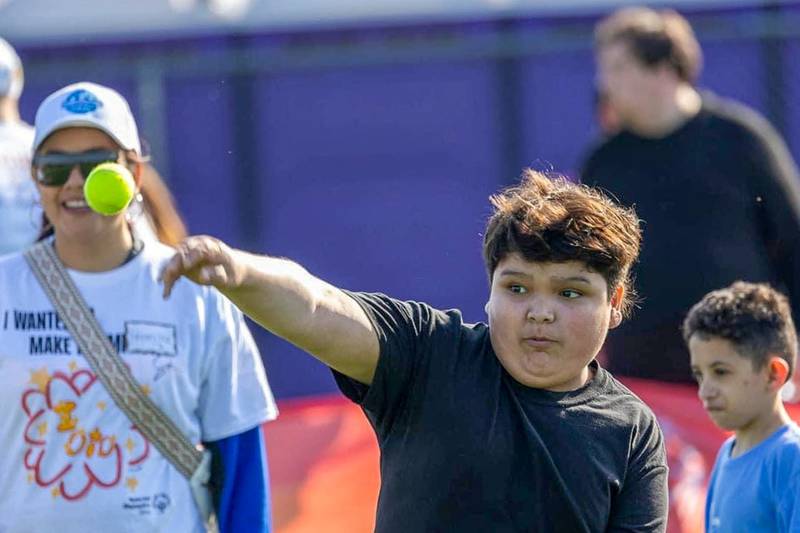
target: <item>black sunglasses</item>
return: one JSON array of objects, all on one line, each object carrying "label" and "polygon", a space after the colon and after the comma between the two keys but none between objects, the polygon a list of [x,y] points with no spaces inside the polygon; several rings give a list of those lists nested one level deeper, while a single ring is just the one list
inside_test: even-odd
[{"label": "black sunglasses", "polygon": [[61,186],[68,181],[72,169],[77,165],[84,178],[99,164],[107,162],[118,162],[121,151],[106,149],[99,149],[76,153],[52,153],[36,154],[33,158],[32,163],[35,170],[36,181],[44,186]]}]

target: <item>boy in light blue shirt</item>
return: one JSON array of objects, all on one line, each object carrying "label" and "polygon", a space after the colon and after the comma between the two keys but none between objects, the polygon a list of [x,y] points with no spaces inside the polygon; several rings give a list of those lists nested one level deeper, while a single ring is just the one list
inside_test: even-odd
[{"label": "boy in light blue shirt", "polygon": [[711,292],[691,309],[683,324],[683,334],[690,351],[692,372],[699,385],[698,394],[715,425],[735,433],[721,447],[712,472],[706,503],[706,531],[710,533],[735,532],[757,533],[766,532],[800,532],[800,428],[788,417],[779,393],[793,372],[797,354],[797,338],[787,298],[765,284],[737,282],[729,287]]}]

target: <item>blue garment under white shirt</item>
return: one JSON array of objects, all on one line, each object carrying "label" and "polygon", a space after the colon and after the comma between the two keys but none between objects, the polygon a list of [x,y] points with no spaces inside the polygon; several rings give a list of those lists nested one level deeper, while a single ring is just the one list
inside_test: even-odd
[{"label": "blue garment under white shirt", "polygon": [[[271,533],[271,507],[268,472],[265,445],[261,427],[258,426],[242,433],[207,444],[212,453],[218,457],[218,461],[212,462],[212,479],[220,488],[214,498],[217,521],[220,533],[235,533],[245,531],[249,533]],[[213,464],[219,465],[218,471],[214,471]]]},{"label": "blue garment under white shirt", "polygon": [[800,532],[800,428],[793,422],[780,428],[758,445],[736,458],[730,456],[735,443],[735,437],[729,438],[720,449],[711,475],[706,503],[705,517],[706,531],[710,533],[733,533]]}]

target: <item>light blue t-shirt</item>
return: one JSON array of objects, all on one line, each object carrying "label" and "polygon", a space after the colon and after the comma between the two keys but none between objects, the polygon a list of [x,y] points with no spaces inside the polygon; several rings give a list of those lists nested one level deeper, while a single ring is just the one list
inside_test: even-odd
[{"label": "light blue t-shirt", "polygon": [[730,438],[721,446],[712,473],[707,496],[705,516],[706,529],[707,533],[733,533],[800,532],[800,429],[794,422],[780,428],[765,440],[739,457],[731,458],[735,437]]}]

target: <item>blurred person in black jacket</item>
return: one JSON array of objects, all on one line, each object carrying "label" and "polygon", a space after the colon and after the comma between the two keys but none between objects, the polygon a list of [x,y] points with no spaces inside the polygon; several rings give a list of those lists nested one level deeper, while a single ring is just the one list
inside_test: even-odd
[{"label": "blurred person in black jacket", "polygon": [[621,9],[599,23],[595,33],[599,92],[605,96],[618,119],[620,131],[601,141],[589,155],[582,170],[582,181],[611,191],[624,204],[633,205],[644,222],[645,243],[635,273],[642,301],[635,317],[608,338],[609,368],[617,374],[673,381],[691,381],[688,354],[681,340],[680,323],[691,305],[708,291],[740,279],[773,283],[789,295],[797,317],[800,300],[800,191],[797,168],[782,138],[763,117],[741,105],[694,88],[702,63],[702,51],[688,22],[679,13],[638,7]]}]

